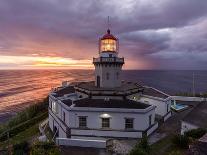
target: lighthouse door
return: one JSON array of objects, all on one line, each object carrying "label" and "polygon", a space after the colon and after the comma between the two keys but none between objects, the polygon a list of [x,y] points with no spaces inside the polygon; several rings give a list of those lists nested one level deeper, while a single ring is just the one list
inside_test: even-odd
[{"label": "lighthouse door", "polygon": [[100,87],[100,76],[97,76],[97,87]]}]

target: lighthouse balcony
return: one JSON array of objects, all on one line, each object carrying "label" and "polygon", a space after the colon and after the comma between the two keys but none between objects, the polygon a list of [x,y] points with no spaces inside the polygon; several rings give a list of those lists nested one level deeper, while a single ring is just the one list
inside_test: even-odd
[{"label": "lighthouse balcony", "polygon": [[93,58],[93,63],[119,63],[124,64],[124,58],[112,57],[100,57],[98,58]]}]

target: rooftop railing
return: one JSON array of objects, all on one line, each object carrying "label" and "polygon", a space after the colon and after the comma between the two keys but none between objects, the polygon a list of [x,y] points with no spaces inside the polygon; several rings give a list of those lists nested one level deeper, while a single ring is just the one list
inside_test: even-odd
[{"label": "rooftop railing", "polygon": [[124,63],[124,58],[112,57],[101,57],[97,58],[93,58],[93,63],[102,62],[115,62]]}]

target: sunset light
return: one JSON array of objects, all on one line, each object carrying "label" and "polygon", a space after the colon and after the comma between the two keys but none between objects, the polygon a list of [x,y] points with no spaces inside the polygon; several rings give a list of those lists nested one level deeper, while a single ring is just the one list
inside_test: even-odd
[{"label": "sunset light", "polygon": [[84,60],[86,59],[81,60],[77,60],[70,58],[56,57],[52,57],[44,56],[46,57],[32,56],[0,56],[1,61],[0,64],[9,63],[12,68],[24,68],[22,69],[31,68],[40,68],[38,69],[45,68],[63,68],[86,69],[90,69],[94,67],[91,64],[91,60]]}]

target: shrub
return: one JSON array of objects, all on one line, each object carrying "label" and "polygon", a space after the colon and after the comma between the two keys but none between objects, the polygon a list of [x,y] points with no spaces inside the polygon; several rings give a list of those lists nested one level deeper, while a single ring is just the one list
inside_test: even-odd
[{"label": "shrub", "polygon": [[175,135],[172,140],[173,144],[174,144],[179,147],[183,149],[184,149],[188,148],[189,140],[189,138],[185,135]]},{"label": "shrub", "polygon": [[22,141],[22,142],[15,144],[13,147],[14,150],[22,149],[23,150],[27,150],[29,145],[28,145],[27,141]]},{"label": "shrub", "polygon": [[194,129],[186,132],[185,135],[188,137],[192,137],[193,139],[197,139],[203,136],[207,131],[207,130],[202,128],[197,128],[199,129]]},{"label": "shrub", "polygon": [[25,141],[18,143],[13,146],[14,151],[13,154],[14,155],[23,155],[27,153],[29,148],[29,146],[27,142]]},{"label": "shrub", "polygon": [[144,150],[145,152],[149,152],[150,150],[150,145],[149,145],[147,136],[144,136],[140,141],[138,145],[138,146]]},{"label": "shrub", "polygon": [[182,155],[182,153],[180,151],[176,150],[177,151],[173,151],[168,154],[170,155]]},{"label": "shrub", "polygon": [[130,155],[148,155],[150,151],[150,145],[149,145],[147,136],[144,136],[135,146],[132,150],[131,149]]},{"label": "shrub", "polygon": [[135,147],[130,153],[130,155],[147,155],[149,154],[142,149],[138,147]]},{"label": "shrub", "polygon": [[60,151],[58,149],[54,144],[55,143],[47,142],[38,142],[38,143],[32,146],[30,153],[30,155],[60,155]]}]

